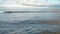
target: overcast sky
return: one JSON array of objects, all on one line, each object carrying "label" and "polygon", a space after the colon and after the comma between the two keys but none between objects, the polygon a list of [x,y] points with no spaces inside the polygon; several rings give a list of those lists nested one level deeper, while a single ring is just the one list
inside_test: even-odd
[{"label": "overcast sky", "polygon": [[30,4],[35,5],[33,4],[38,5],[43,5],[48,3],[51,4],[55,4],[60,2],[60,1],[56,0],[0,0],[0,4]]},{"label": "overcast sky", "polygon": [[22,8],[20,7],[25,8],[30,8],[35,7],[46,6],[56,4],[60,3],[60,1],[58,0],[0,0],[0,8],[1,6],[5,8],[7,7],[11,8],[12,6],[12,8],[15,7]]}]

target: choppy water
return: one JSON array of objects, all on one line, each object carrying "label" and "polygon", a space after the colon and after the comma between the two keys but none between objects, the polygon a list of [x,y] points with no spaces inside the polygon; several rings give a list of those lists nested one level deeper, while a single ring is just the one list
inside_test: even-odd
[{"label": "choppy water", "polygon": [[57,13],[48,12],[46,13],[42,12],[44,13],[0,13],[0,34],[42,34],[39,32],[43,32],[44,34],[45,30],[47,32],[60,32],[60,25],[56,25],[44,24],[38,20],[59,20],[60,18],[59,14]]}]

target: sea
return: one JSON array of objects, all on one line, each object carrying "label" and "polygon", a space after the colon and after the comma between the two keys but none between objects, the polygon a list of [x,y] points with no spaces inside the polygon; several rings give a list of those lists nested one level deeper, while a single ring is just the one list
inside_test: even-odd
[{"label": "sea", "polygon": [[[59,12],[41,12],[37,13],[39,12],[35,13],[8,13],[0,12],[0,34],[46,34],[46,32],[49,34],[55,33],[56,32],[60,32],[60,23],[57,23],[58,20],[60,20],[60,16]],[[50,22],[53,21],[53,23]],[[50,20],[50,21],[49,22],[49,20]],[[54,20],[55,20],[55,21],[54,22]],[[56,22],[56,20],[57,20],[57,21]]]}]

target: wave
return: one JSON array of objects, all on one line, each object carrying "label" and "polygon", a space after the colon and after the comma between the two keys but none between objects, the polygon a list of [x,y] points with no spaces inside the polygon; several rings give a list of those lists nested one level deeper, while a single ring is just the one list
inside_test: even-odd
[{"label": "wave", "polygon": [[[13,22],[4,22],[0,21],[0,26],[1,24],[0,29],[0,34],[35,34],[38,33],[36,34],[49,33],[59,33],[60,34],[60,25],[54,25],[42,24],[43,22],[44,21],[34,20],[36,21],[32,20],[26,20],[24,21],[19,21],[15,22],[17,21]],[[40,24],[38,24],[38,21],[39,21]]]}]

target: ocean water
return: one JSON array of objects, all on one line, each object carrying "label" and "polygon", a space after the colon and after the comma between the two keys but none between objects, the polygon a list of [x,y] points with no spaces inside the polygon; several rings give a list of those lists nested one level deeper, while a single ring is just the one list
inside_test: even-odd
[{"label": "ocean water", "polygon": [[[58,15],[60,15],[58,11],[58,13],[54,12],[43,12],[39,13],[0,13],[0,34],[46,34],[46,32],[49,34],[54,34],[55,32],[60,32],[60,24],[59,26],[60,23],[56,22],[55,24],[54,20],[57,21],[55,20],[60,20],[60,16]],[[53,22],[52,24],[50,21],[54,21]],[[47,20],[48,22],[50,23],[47,23]],[[48,20],[51,20],[49,21]],[[57,23],[59,24],[56,24]],[[60,34],[60,33],[59,33],[59,34]]]}]

